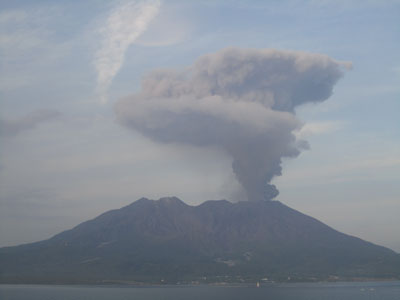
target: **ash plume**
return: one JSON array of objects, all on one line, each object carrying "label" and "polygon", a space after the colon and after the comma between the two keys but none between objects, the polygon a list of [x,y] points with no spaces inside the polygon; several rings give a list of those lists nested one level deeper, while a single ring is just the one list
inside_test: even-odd
[{"label": "ash plume", "polygon": [[218,146],[233,158],[232,168],[237,179],[243,187],[250,201],[272,200],[279,193],[276,187],[270,183],[274,176],[282,175],[281,160],[285,157],[296,157],[307,145],[306,141],[297,140],[293,132],[303,125],[295,116],[295,108],[304,103],[325,101],[332,93],[333,86],[343,74],[343,67],[350,67],[350,63],[337,61],[325,55],[269,49],[248,49],[228,48],[212,54],[205,55],[196,60],[194,64],[183,70],[157,70],[152,72],[143,79],[141,91],[118,101],[115,106],[117,120],[122,124],[141,133],[157,142],[164,143],[179,143],[199,146]]}]

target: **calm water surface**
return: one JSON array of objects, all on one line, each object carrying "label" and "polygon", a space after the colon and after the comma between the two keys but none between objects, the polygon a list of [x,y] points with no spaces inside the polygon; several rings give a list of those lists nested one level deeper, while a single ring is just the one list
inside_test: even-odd
[{"label": "calm water surface", "polygon": [[259,288],[253,287],[238,287],[186,286],[152,287],[90,286],[62,286],[40,285],[0,285],[0,300],[6,300],[102,300],[106,299],[119,300],[182,300],[212,300],[216,299],[223,300],[256,300],[260,299],[267,300],[351,300],[369,300],[373,299],[386,300],[400,300],[400,282],[364,282],[362,283],[324,283],[302,284],[284,284],[273,286],[263,286]]}]

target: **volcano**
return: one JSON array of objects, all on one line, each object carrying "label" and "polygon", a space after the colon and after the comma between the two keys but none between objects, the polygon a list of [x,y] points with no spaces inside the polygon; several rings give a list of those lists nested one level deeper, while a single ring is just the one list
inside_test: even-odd
[{"label": "volcano", "polygon": [[140,199],[125,207],[107,212],[89,221],[84,222],[47,240],[13,247],[0,248],[0,283],[184,283],[197,282],[201,283],[267,281],[299,281],[369,279],[400,279],[400,255],[389,249],[337,231],[315,219],[288,207],[278,201],[242,202],[232,203],[225,200],[207,201],[197,206],[190,206],[175,197],[166,197],[158,200]]}]

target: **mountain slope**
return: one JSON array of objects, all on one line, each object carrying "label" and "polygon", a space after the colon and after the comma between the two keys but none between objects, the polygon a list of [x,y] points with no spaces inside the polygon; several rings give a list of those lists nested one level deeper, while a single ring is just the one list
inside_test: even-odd
[{"label": "mountain slope", "polygon": [[205,281],[243,281],[266,277],[279,280],[290,278],[298,280],[324,279],[335,276],[345,279],[358,277],[381,278],[391,278],[400,276],[400,255],[391,250],[336,231],[315,219],[290,208],[277,201],[231,203],[227,201],[208,201],[198,206],[190,206],[172,196],[155,201],[143,198],[123,208],[107,212],[70,230],[61,233],[48,240],[19,246],[0,248],[0,282],[99,282],[110,281],[171,282],[198,280]]}]

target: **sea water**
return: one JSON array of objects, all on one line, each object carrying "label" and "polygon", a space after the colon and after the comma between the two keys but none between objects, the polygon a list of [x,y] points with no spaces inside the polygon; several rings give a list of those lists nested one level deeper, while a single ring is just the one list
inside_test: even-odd
[{"label": "sea water", "polygon": [[400,300],[400,281],[395,282],[357,282],[345,283],[317,283],[281,284],[262,286],[232,287],[222,286],[173,286],[151,287],[107,286],[30,285],[0,285],[0,300],[101,300],[109,299],[114,300],[215,300],[256,300],[260,299],[267,300],[370,300],[374,299],[385,300]]}]

